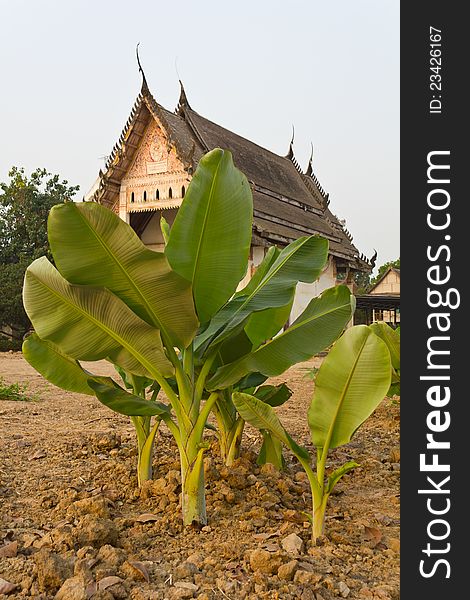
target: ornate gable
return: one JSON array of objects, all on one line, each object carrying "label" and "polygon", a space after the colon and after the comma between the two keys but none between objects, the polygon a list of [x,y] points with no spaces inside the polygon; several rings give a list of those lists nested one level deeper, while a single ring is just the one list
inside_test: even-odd
[{"label": "ornate gable", "polygon": [[179,207],[190,180],[182,161],[178,158],[176,148],[170,141],[161,124],[154,117],[147,127],[130,167],[121,180],[120,201],[120,213],[128,213]]}]

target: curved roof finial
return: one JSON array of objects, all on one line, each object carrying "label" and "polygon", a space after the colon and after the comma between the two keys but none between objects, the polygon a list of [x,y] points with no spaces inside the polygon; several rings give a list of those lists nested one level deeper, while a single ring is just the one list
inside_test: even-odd
[{"label": "curved roof finial", "polygon": [[140,60],[139,53],[139,48],[140,42],[138,42],[136,48],[136,54],[139,71],[142,75],[142,89],[148,89],[148,87],[144,71],[143,70]]},{"label": "curved roof finial", "polygon": [[184,87],[183,83],[180,78],[179,80],[180,86],[180,95],[178,103],[177,110],[180,111],[182,107],[183,108],[191,108],[191,107],[188,101]]},{"label": "curved roof finial", "polygon": [[377,250],[374,249],[374,254],[370,260],[370,263],[373,269],[375,267],[377,256]]},{"label": "curved roof finial", "polygon": [[310,176],[312,176],[313,172],[313,159],[314,147],[312,141],[311,143],[311,152],[307,168],[305,175]]},{"label": "curved roof finial", "polygon": [[288,154],[285,156],[290,159],[291,159],[294,157],[293,146],[295,134],[295,129],[293,124],[292,126],[292,137],[290,142]]}]

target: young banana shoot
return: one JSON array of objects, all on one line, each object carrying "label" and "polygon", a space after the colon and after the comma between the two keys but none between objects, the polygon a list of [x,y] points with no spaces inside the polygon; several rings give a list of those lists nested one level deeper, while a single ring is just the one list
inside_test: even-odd
[{"label": "young banana shoot", "polygon": [[284,428],[272,408],[252,395],[236,392],[233,396],[234,403],[240,415],[254,426],[262,430],[267,430],[294,453],[306,472],[312,493],[312,542],[315,543],[318,537],[323,534],[325,515],[328,499],[336,483],[347,473],[359,465],[353,461],[347,462],[326,476],[326,462],[329,450],[348,443],[358,428],[372,413],[387,393],[391,379],[391,365],[390,354],[386,344],[367,326],[357,326],[349,329],[335,344],[320,368],[316,378],[315,389],[308,413],[308,421],[313,443],[317,450],[316,469],[312,468],[312,458],[306,449],[295,442]]}]

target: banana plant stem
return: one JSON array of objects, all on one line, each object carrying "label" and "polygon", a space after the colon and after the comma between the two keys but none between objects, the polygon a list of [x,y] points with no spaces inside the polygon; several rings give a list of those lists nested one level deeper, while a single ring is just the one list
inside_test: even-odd
[{"label": "banana plant stem", "polygon": [[216,357],[216,353],[214,353],[205,360],[195,384],[195,392],[196,398],[201,399],[203,394],[204,390],[205,383],[208,376],[211,368]]},{"label": "banana plant stem", "polygon": [[234,427],[230,433],[229,443],[229,447],[225,463],[228,466],[232,466],[235,459],[239,457],[242,438],[245,422],[241,417],[238,417]]},{"label": "banana plant stem", "polygon": [[152,466],[154,443],[157,432],[161,421],[158,419],[149,433],[142,448],[139,450],[138,465],[138,479],[139,486],[140,488],[144,481],[151,480],[153,475]]},{"label": "banana plant stem", "polygon": [[201,527],[207,524],[204,482],[203,455],[204,448],[200,448],[197,453],[196,457],[188,464],[186,460],[187,453],[182,459],[181,464],[182,486],[182,504],[183,522],[185,526],[192,526]]},{"label": "banana plant stem", "polygon": [[322,498],[321,502],[317,507],[313,501],[313,508],[312,539],[312,544],[315,545],[318,538],[323,534],[325,517],[326,507],[328,496],[325,494]]},{"label": "banana plant stem", "polygon": [[301,463],[307,475],[310,484],[312,496],[312,543],[315,544],[317,539],[322,533],[327,496],[324,495],[323,486],[320,486],[318,479],[307,460],[297,455],[297,457]]},{"label": "banana plant stem", "polygon": [[323,450],[321,452],[320,459],[318,463],[317,464],[317,479],[321,489],[323,489],[324,483],[324,476],[326,464],[326,458],[327,454],[328,453]]}]

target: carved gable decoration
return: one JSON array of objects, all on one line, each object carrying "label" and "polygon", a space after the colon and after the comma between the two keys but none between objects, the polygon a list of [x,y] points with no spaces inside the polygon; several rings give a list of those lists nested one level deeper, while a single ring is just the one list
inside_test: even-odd
[{"label": "carved gable decoration", "polygon": [[119,213],[123,215],[132,212],[160,210],[175,208],[179,207],[190,180],[190,176],[184,169],[184,165],[177,156],[175,147],[170,144],[165,132],[158,121],[153,119],[149,124],[136,151],[134,158],[127,172],[121,181],[119,205]]},{"label": "carved gable decoration", "polygon": [[176,155],[175,149],[170,146],[164,132],[158,123],[153,119],[148,127],[132,164],[124,179],[129,180],[136,178],[144,178],[162,173],[172,173],[184,171],[182,164]]}]

